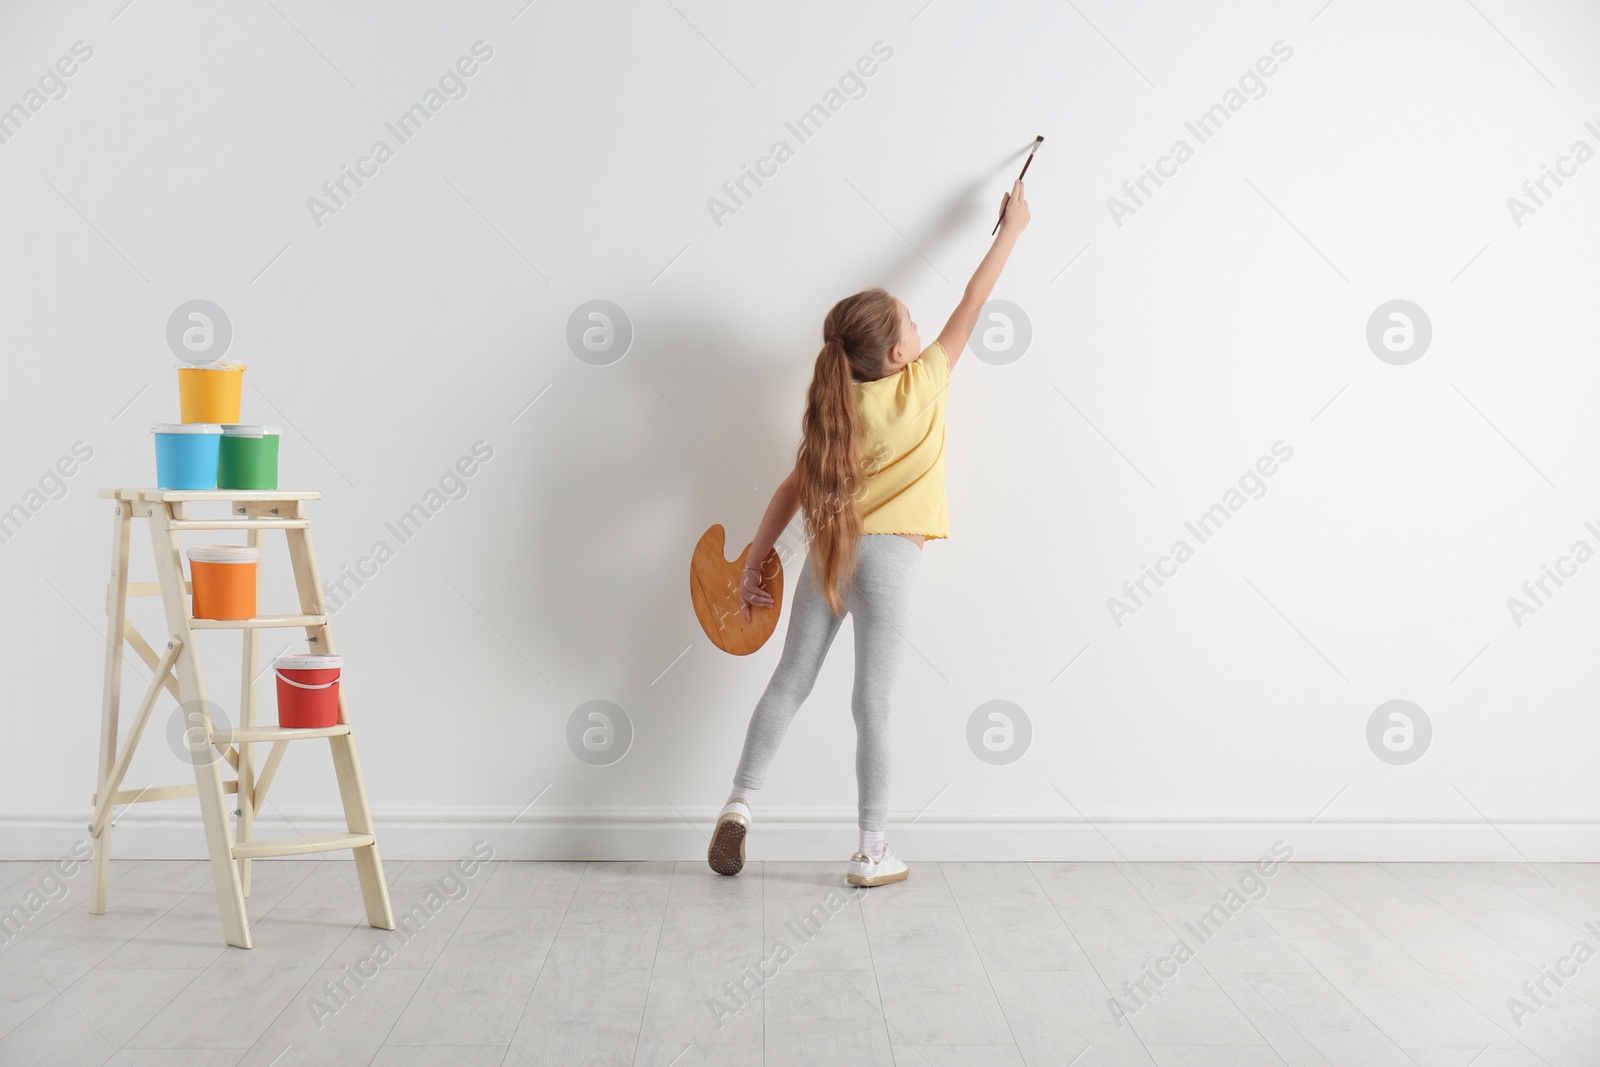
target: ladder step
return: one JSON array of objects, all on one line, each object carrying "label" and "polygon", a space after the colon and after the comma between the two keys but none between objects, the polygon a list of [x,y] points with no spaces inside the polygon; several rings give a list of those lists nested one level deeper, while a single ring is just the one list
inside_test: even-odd
[{"label": "ladder step", "polygon": [[328,620],[326,614],[293,614],[291,615],[265,615],[249,619],[227,620],[196,618],[191,618],[188,623],[192,629],[254,629],[259,628],[324,626]]},{"label": "ladder step", "polygon": [[297,838],[268,839],[254,840],[236,843],[230,852],[235,859],[309,854],[319,852],[366,847],[375,844],[375,834],[345,832],[313,835]]},{"label": "ladder step", "polygon": [[142,499],[165,502],[188,501],[273,502],[321,499],[321,491],[271,490],[241,490],[233,489],[211,490],[171,490],[155,488],[101,488],[96,495],[103,499],[133,500]]},{"label": "ladder step", "polygon": [[172,530],[187,531],[305,529],[310,527],[310,519],[197,519],[195,520],[173,520],[169,525]]},{"label": "ladder step", "polygon": [[224,744],[246,742],[270,742],[329,737],[350,734],[349,724],[337,724],[329,727],[319,728],[293,728],[273,726],[264,726],[212,731],[213,744]]}]

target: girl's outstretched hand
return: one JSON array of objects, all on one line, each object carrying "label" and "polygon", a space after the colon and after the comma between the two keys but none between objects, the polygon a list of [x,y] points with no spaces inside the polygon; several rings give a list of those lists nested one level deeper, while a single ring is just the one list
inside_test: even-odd
[{"label": "girl's outstretched hand", "polygon": [[1004,213],[1001,223],[1002,232],[1008,230],[1019,233],[1027,226],[1031,218],[1024,192],[1024,183],[1019,179],[1014,184],[1012,191],[1003,195],[1001,209]]},{"label": "girl's outstretched hand", "polygon": [[759,570],[752,568],[745,568],[742,573],[739,591],[742,607],[742,617],[745,622],[751,621],[751,606],[770,607],[775,603],[772,597],[763,587],[763,580]]}]

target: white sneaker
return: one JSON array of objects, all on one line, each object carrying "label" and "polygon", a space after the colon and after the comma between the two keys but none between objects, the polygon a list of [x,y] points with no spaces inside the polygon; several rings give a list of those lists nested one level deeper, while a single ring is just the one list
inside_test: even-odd
[{"label": "white sneaker", "polygon": [[729,802],[722,808],[708,848],[708,862],[712,869],[721,875],[735,875],[741,871],[744,861],[744,844],[752,819],[751,808],[741,801],[735,800]]},{"label": "white sneaker", "polygon": [[892,847],[886,843],[882,855],[876,860],[859,850],[851,857],[847,881],[851,886],[878,886],[904,880],[908,877],[908,867],[895,854]]}]

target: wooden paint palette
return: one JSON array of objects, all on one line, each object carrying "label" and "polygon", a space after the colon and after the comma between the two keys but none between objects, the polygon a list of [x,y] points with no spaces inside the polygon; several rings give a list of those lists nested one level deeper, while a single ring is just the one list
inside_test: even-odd
[{"label": "wooden paint palette", "polygon": [[725,530],[720,524],[715,524],[702,535],[695,547],[691,561],[690,592],[696,616],[708,638],[720,649],[734,655],[747,655],[761,648],[775,630],[781,612],[783,597],[782,565],[775,547],[762,565],[763,587],[775,600],[771,607],[752,607],[750,622],[744,621],[738,587],[750,544],[732,561],[725,560]]}]

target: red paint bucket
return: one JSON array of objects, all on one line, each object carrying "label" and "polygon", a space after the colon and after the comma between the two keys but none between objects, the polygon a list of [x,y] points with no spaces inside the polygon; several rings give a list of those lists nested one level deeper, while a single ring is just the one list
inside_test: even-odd
[{"label": "red paint bucket", "polygon": [[339,683],[342,670],[342,656],[331,654],[304,653],[278,656],[273,662],[276,679],[279,725],[288,728],[318,728],[336,725],[339,721]]}]

